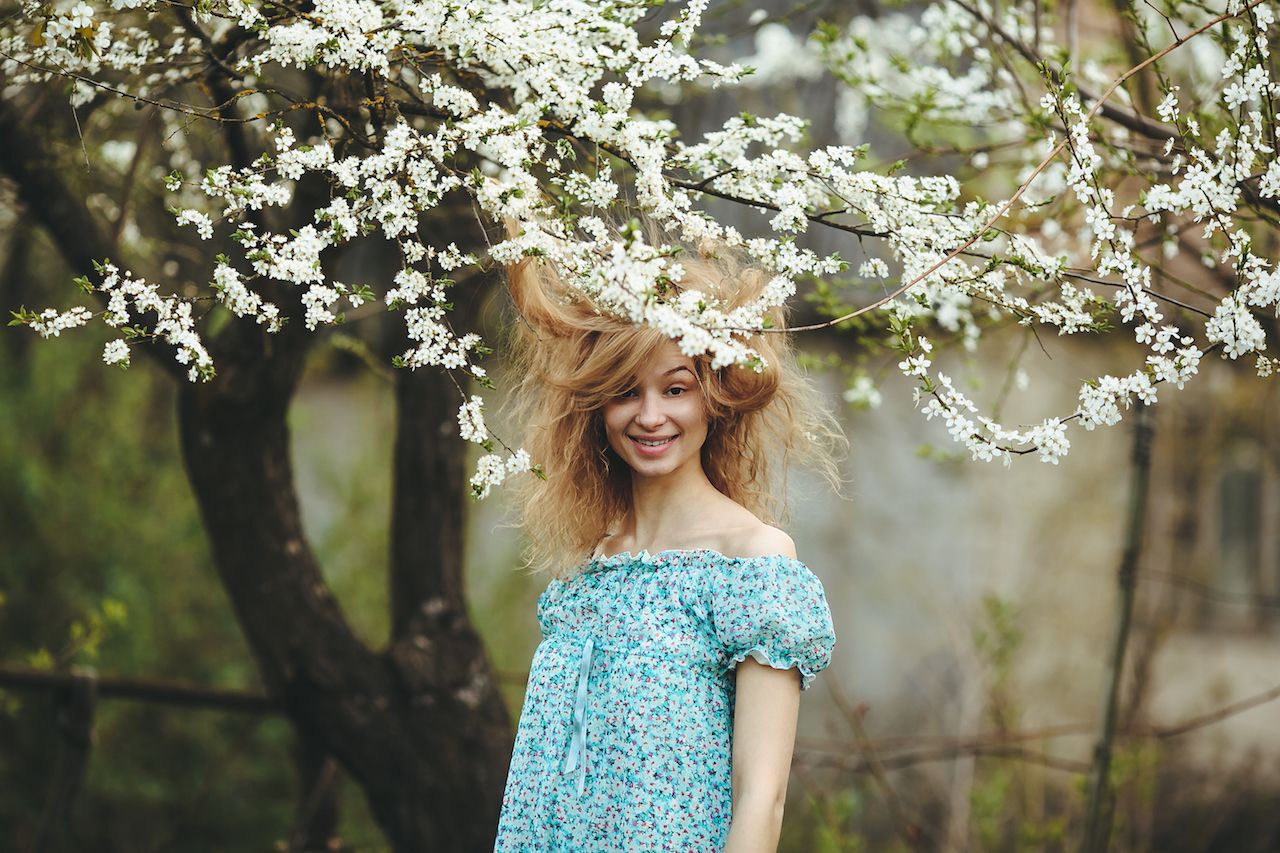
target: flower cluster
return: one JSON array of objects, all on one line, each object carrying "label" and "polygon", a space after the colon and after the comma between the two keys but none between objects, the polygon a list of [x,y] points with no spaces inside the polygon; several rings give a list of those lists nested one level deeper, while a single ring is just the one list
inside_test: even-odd
[{"label": "flower cluster", "polygon": [[[477,499],[482,499],[488,495],[491,488],[500,485],[508,474],[527,472],[533,469],[529,453],[522,448],[508,454],[505,460],[498,454],[490,452],[484,454],[478,459],[476,470],[470,481],[472,493]],[[472,395],[469,400],[463,403],[458,412],[461,438],[480,444],[487,450],[492,450],[495,446],[483,418],[483,399],[477,395]]]},{"label": "flower cluster", "polygon": [[[213,361],[196,330],[191,302],[179,297],[161,294],[157,286],[135,278],[127,271],[123,272],[111,263],[100,264],[101,282],[93,288],[108,296],[108,307],[103,319],[109,326],[120,327],[130,323],[146,322],[151,331],[145,333],[135,326],[133,333],[162,339],[175,348],[175,359],[181,364],[188,365],[188,379],[192,381],[212,379],[214,372]],[[147,321],[147,314],[154,314],[155,320]]]},{"label": "flower cluster", "polygon": [[[205,166],[187,149],[170,160],[175,219],[208,241],[224,227],[237,252],[216,259],[210,285],[217,305],[277,333],[290,313],[312,330],[343,321],[340,300],[403,312],[408,346],[392,364],[460,371],[485,385],[482,338],[448,322],[455,274],[536,257],[553,264],[575,290],[607,314],[660,328],[690,355],[709,355],[714,366],[770,367],[746,341],[806,278],[827,278],[847,268],[844,258],[802,246],[809,230],[832,224],[880,245],[856,267],[900,341],[900,371],[913,380],[926,418],[939,417],[976,460],[1030,452],[1053,464],[1067,452],[1066,423],[1113,424],[1131,403],[1153,404],[1160,382],[1182,387],[1203,357],[1196,335],[1231,359],[1254,354],[1259,376],[1274,372],[1258,311],[1280,311],[1280,276],[1240,209],[1280,198],[1269,49],[1275,15],[1263,0],[1236,0],[1219,19],[1183,0],[1135,18],[1144,51],[1168,43],[1152,71],[1162,86],[1155,117],[1141,117],[1103,58],[1075,57],[1067,69],[1044,58],[1074,51],[1048,43],[1055,25],[1018,4],[940,0],[914,15],[855,16],[844,28],[825,24],[806,41],[774,23],[760,30],[756,56],[729,65],[692,55],[708,0],[673,3],[656,32],[642,23],[661,0],[470,0],[318,0],[302,10],[258,0],[208,0],[159,27],[168,7],[154,0],[24,1],[25,13],[0,23],[7,93],[64,75],[74,104],[106,92],[216,121],[239,119],[261,156]],[[1014,429],[988,418],[935,364],[934,343],[909,331],[926,323],[973,350],[988,323],[1009,320],[1070,335],[1106,331],[1113,314],[1130,329],[1145,358],[1130,374],[1084,382],[1075,413]],[[752,65],[760,84],[832,74],[845,84],[836,125],[858,142],[872,116],[901,115],[907,136],[964,155],[969,169],[1014,174],[1017,188],[999,205],[978,198],[956,175],[915,175],[867,166],[865,145],[804,146],[809,123],[799,116],[738,114],[699,138],[683,139],[675,123],[640,112],[642,89],[743,84]],[[106,324],[129,330],[104,348],[103,361],[126,365],[133,336],[166,340],[193,381],[214,375],[189,294],[170,295],[107,264],[101,271]],[[635,228],[613,234],[606,220],[621,198],[633,198],[659,225],[688,244],[714,239],[744,252],[768,274],[768,284],[752,302],[730,307],[688,285],[674,246],[649,244]],[[1230,291],[1213,299],[1202,330],[1164,320],[1156,276],[1138,227],[1157,228],[1160,250],[1177,252],[1184,222],[1196,223],[1205,258],[1228,274]],[[334,280],[334,251],[366,236],[399,246],[401,262],[384,293]],[[480,256],[432,243],[424,213],[462,201],[488,226],[518,225]],[[463,437],[486,447],[471,485],[479,497],[515,471],[537,470],[520,448],[501,459],[473,394],[457,413]],[[235,96],[207,113],[166,98],[176,88],[213,73]],[[728,199],[760,214],[760,236],[749,237],[712,214],[708,199]],[[292,68],[335,77],[334,94],[319,101],[289,96]],[[21,319],[46,337],[88,321],[91,311],[25,313]],[[846,394],[851,401],[875,406],[881,397],[861,371]],[[1216,91],[1213,111],[1189,108],[1179,91]],[[289,208],[293,229],[271,230],[271,208]],[[350,78],[368,84],[354,100],[335,83]],[[281,310],[286,293],[295,293],[297,311]],[[1222,24],[1216,41],[1202,37],[1212,23]],[[1168,42],[1168,25],[1191,35]],[[176,121],[165,138],[187,138]]]},{"label": "flower cluster", "polygon": [[93,318],[93,313],[86,308],[78,306],[64,312],[60,312],[56,309],[52,308],[45,309],[38,314],[29,314],[24,324],[28,325],[44,338],[60,336],[61,331],[83,326]]},{"label": "flower cluster", "polygon": [[[1080,63],[1079,78],[1049,74],[1049,60],[1032,68],[1030,60],[1054,55],[1042,21],[1033,26],[1019,6],[998,8],[979,0],[972,3],[937,2],[916,20],[905,15],[856,18],[843,30],[827,27],[816,33],[810,48],[855,92],[863,112],[844,124],[862,127],[867,105],[910,118],[913,127],[937,128],[941,146],[954,125],[981,126],[977,139],[1023,139],[1031,128],[1046,127],[1043,154],[1032,145],[999,143],[1018,175],[1018,191],[1001,209],[1002,217],[1024,233],[1004,236],[1018,250],[1001,252],[998,234],[984,268],[960,256],[934,271],[934,260],[965,238],[987,229],[980,215],[953,232],[929,228],[920,247],[901,263],[908,296],[933,276],[956,282],[957,299],[932,297],[890,306],[896,317],[958,329],[976,297],[986,303],[988,318],[1011,313],[1021,325],[1048,324],[1063,334],[1106,331],[1112,312],[1132,328],[1135,341],[1149,349],[1142,365],[1126,376],[1102,376],[1081,385],[1078,409],[1067,418],[1050,418],[1026,430],[1009,430],[982,415],[944,373],[933,374],[929,351],[906,344],[899,369],[918,383],[917,400],[929,396],[925,416],[943,416],[953,437],[979,459],[1003,458],[1020,445],[1030,445],[1048,462],[1066,450],[1065,421],[1076,419],[1086,428],[1117,423],[1131,402],[1154,403],[1159,382],[1181,388],[1197,371],[1203,352],[1188,327],[1165,322],[1153,284],[1152,260],[1141,254],[1135,227],[1145,221],[1158,226],[1167,217],[1202,223],[1201,240],[1218,240],[1218,262],[1229,270],[1235,285],[1205,317],[1204,340],[1230,358],[1257,353],[1259,376],[1271,375],[1265,335],[1253,308],[1280,310],[1280,284],[1274,263],[1255,254],[1249,219],[1238,215],[1253,180],[1258,198],[1275,198],[1280,186],[1270,130],[1277,118],[1269,105],[1276,89],[1268,63],[1268,35],[1275,17],[1267,3],[1239,2],[1215,20],[1200,7],[1174,3],[1175,14],[1147,9],[1143,46],[1166,40],[1169,26],[1193,32],[1160,54],[1199,92],[1218,85],[1226,115],[1212,117],[1218,130],[1204,146],[1206,113],[1185,114],[1177,99],[1180,86],[1159,75],[1166,90],[1155,114],[1169,126],[1159,138],[1170,165],[1135,165],[1133,128],[1147,119],[1128,119],[1128,126],[1105,132],[1097,95],[1087,114],[1073,88],[1097,85],[1109,97],[1120,83],[1091,58]],[[1046,255],[1032,235],[1038,227],[1043,243],[1055,243],[1088,264],[1084,270],[1041,260],[1028,267],[1022,258]],[[1027,58],[1036,78],[1013,83],[1014,65],[992,60],[995,47]],[[1117,186],[1142,170],[1152,177],[1140,198],[1120,202]],[[1044,87],[1042,99],[1030,111],[1008,96],[1032,85]],[[1044,210],[1079,218],[1081,229],[1073,236]],[[1224,21],[1226,52],[1202,33]],[[976,170],[991,165],[987,150],[979,149],[970,162]],[[962,341],[971,348],[979,329],[964,324]],[[1001,260],[1035,275],[1000,274]],[[1113,288],[1109,298],[1073,279]],[[1176,243],[1166,236],[1164,258],[1177,257]],[[1033,299],[1011,292],[1014,283],[1031,288]],[[1046,299],[1043,284],[1054,284],[1058,298]],[[1118,113],[1131,110],[1120,88]],[[1149,121],[1135,132],[1161,132]],[[1067,163],[1054,160],[1065,149]]]},{"label": "flower cluster", "polygon": [[218,299],[238,317],[253,316],[259,324],[266,324],[268,330],[274,332],[283,327],[284,319],[276,305],[265,300],[245,284],[239,271],[228,263],[221,262],[215,267],[212,287]]},{"label": "flower cluster", "polygon": [[478,459],[476,470],[470,481],[473,495],[478,499],[486,498],[491,488],[502,484],[507,475],[532,471],[531,460],[527,451],[520,449],[508,455],[505,461],[498,454],[485,454]]}]

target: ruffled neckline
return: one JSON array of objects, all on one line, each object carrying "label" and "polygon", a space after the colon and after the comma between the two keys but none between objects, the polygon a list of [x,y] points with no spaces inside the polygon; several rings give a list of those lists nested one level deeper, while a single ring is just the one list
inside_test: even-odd
[{"label": "ruffled neckline", "polygon": [[665,549],[654,552],[643,549],[635,552],[624,551],[609,555],[603,555],[590,558],[584,565],[583,572],[590,572],[616,567],[638,565],[653,566],[668,562],[664,557],[695,554],[710,554],[722,561],[744,561],[773,559],[799,562],[799,559],[780,554],[773,554],[750,556],[730,556],[711,548],[693,548],[691,549]]}]

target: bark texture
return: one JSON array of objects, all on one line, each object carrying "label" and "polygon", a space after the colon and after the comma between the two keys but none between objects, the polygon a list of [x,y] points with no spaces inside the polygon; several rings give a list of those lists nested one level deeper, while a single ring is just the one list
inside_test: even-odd
[{"label": "bark texture", "polygon": [[[491,845],[510,748],[510,722],[490,673],[483,647],[458,604],[430,597],[418,610],[414,631],[397,639],[385,654],[370,650],[355,636],[323,579],[301,527],[289,457],[289,438],[280,401],[291,391],[246,375],[243,388],[235,387],[235,374],[221,373],[213,386],[184,386],[179,400],[184,455],[214,552],[216,565],[269,690],[281,699],[291,720],[307,737],[323,744],[363,787],[375,815],[398,850],[478,850]],[[443,562],[436,559],[417,564],[422,574],[433,574]]]}]

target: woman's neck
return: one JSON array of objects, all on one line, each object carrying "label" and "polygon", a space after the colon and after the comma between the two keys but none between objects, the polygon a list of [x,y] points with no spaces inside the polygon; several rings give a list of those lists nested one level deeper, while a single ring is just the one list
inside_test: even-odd
[{"label": "woman's neck", "polygon": [[623,550],[635,550],[642,547],[675,547],[687,542],[708,519],[709,511],[722,496],[706,476],[700,465],[659,478],[633,478],[631,492],[631,511],[628,517],[619,520],[611,534],[614,541],[629,544]]}]

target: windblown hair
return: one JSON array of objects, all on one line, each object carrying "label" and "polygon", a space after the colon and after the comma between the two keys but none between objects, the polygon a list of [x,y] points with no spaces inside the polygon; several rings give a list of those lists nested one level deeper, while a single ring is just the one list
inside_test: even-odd
[{"label": "windblown hair", "polygon": [[[510,481],[519,526],[526,533],[525,565],[532,571],[568,576],[587,559],[603,535],[628,512],[631,498],[630,468],[607,443],[602,414],[604,403],[633,386],[643,367],[670,338],[660,330],[599,312],[586,296],[568,288],[548,261],[527,257],[507,268],[510,292],[519,317],[511,326],[512,375],[520,379],[506,407],[520,443],[543,468],[546,480],[530,475]],[[771,525],[785,521],[791,511],[786,496],[786,468],[792,460],[808,464],[839,492],[841,483],[836,453],[848,447],[841,426],[822,404],[820,392],[796,363],[790,332],[766,331],[745,339],[768,364],[762,373],[734,365],[712,369],[710,354],[692,358],[707,410],[709,433],[700,453],[703,469],[714,487]],[[735,253],[724,245],[705,243],[676,257],[686,272],[679,284],[717,297],[723,310],[736,308],[759,296],[769,279],[763,271],[742,264]],[[785,327],[785,310],[776,307],[771,313],[774,330]]]}]

